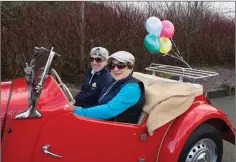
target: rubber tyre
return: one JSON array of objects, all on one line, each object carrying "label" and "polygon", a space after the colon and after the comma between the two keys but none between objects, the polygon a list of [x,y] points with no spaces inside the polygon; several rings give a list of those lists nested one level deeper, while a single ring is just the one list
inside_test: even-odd
[{"label": "rubber tyre", "polygon": [[190,150],[196,143],[205,138],[208,138],[214,141],[216,145],[218,154],[217,157],[217,162],[221,162],[222,161],[223,149],[223,142],[221,137],[218,131],[212,126],[208,124],[204,123],[203,124],[199,126],[199,127],[195,129],[188,139],[184,146],[184,147],[181,152],[178,162],[185,162],[185,160],[187,156],[190,151]]}]

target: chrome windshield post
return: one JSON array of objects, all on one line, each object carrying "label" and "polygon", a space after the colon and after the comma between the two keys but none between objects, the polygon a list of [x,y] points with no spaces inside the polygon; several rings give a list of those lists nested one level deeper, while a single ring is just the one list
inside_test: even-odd
[{"label": "chrome windshield post", "polygon": [[[36,106],[37,104],[37,102],[43,89],[43,86],[49,72],[51,65],[53,59],[56,53],[53,50],[53,46],[50,51],[50,53],[46,64],[43,71],[42,76],[40,81],[36,87],[31,98],[31,101],[28,109],[24,112],[20,113],[17,115],[16,115],[15,119],[19,119],[34,118],[38,118],[42,117],[42,114],[38,111]],[[37,48],[37,49],[48,52],[48,50],[42,47],[41,48]]]}]

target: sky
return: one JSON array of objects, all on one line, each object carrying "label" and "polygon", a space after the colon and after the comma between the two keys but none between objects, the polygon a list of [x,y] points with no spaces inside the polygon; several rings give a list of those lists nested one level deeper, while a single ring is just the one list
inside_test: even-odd
[{"label": "sky", "polygon": [[[216,11],[217,10],[219,12],[223,12],[225,16],[233,18],[235,17],[235,2],[222,2],[224,1],[220,2],[214,1],[212,2],[211,0],[212,5],[213,3],[212,7],[214,7]],[[129,1],[129,3],[131,3],[135,5],[140,6],[140,4],[141,4],[145,1]],[[162,0],[163,1],[158,1],[161,2],[166,2]],[[209,1],[204,1],[207,2],[211,2]]]},{"label": "sky", "polygon": [[[217,7],[219,7],[224,13],[225,14],[227,15],[225,16],[231,16],[235,17],[235,2],[214,2],[214,6]],[[231,11],[231,12],[228,11],[232,10]]]}]

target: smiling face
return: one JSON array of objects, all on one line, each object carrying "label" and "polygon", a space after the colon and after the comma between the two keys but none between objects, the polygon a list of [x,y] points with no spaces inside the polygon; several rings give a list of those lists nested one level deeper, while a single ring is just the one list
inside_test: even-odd
[{"label": "smiling face", "polygon": [[106,67],[106,60],[104,58],[97,56],[91,56],[90,58],[91,66],[93,70],[93,71],[97,72],[103,69],[104,67],[105,65]]},{"label": "smiling face", "polygon": [[111,73],[113,77],[116,81],[124,79],[132,72],[132,69],[128,68],[127,64],[125,63],[120,62],[117,60],[113,59],[109,65],[109,67],[111,71]]}]

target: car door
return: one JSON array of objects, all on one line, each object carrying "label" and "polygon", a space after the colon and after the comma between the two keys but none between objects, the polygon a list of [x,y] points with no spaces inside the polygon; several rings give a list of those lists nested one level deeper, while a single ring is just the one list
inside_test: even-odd
[{"label": "car door", "polygon": [[[95,120],[79,117],[70,112],[70,113],[60,116],[53,120],[44,127],[39,135],[38,140],[34,152],[33,162],[56,162],[60,161],[71,162],[85,162],[104,161],[111,162],[115,153],[114,146],[115,148],[114,141],[116,141],[116,137],[117,127],[115,127],[113,122],[107,122]],[[43,147],[52,153],[56,154],[55,156],[51,155],[44,153]],[[56,156],[57,155],[61,156],[62,158]]]},{"label": "car door", "polygon": [[119,123],[115,123],[116,127],[116,131],[117,133],[115,136],[116,138],[114,150],[116,153],[114,154],[113,161],[111,162],[121,162],[119,161],[126,162],[142,162],[140,161],[151,162],[156,161],[157,157],[157,154],[161,145],[161,141],[165,138],[164,135],[169,125],[169,123],[157,129],[152,136],[150,136],[147,130],[146,125],[146,121],[148,120],[145,120],[142,124],[138,125],[137,124]]},{"label": "car door", "polygon": [[[118,162],[123,161],[136,162],[142,159],[147,159],[144,161],[152,161],[156,158],[156,154],[162,137],[167,127],[165,126],[158,129],[153,136],[149,136],[145,126],[145,122],[141,125],[101,121],[76,116],[72,113],[70,113],[61,116],[47,124],[42,130],[38,138],[38,141],[34,153],[33,162],[64,162],[95,162],[93,161],[102,162]],[[43,151],[43,147],[48,149],[46,150],[56,155],[48,155]],[[57,155],[62,157],[55,156]]]}]

